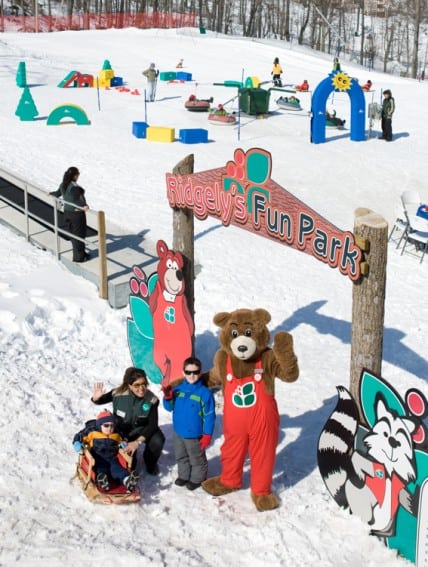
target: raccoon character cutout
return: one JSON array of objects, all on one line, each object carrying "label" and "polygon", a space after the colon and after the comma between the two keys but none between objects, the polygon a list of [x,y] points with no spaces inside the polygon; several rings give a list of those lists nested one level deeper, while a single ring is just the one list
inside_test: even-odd
[{"label": "raccoon character cutout", "polygon": [[338,401],[335,409],[327,421],[319,438],[318,451],[318,464],[321,475],[328,490],[338,504],[354,513],[371,526],[371,534],[387,538],[395,533],[395,520],[398,507],[403,506],[412,516],[417,514],[417,493],[412,494],[406,489],[407,485],[415,480],[417,475],[413,441],[413,436],[423,426],[422,422],[409,412],[399,412],[389,407],[385,397],[378,391],[374,399],[372,426],[368,429],[359,422],[357,405],[346,388],[338,386]]}]

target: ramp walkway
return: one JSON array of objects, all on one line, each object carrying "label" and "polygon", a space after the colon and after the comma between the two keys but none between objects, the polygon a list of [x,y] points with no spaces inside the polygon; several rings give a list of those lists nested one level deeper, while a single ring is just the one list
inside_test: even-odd
[{"label": "ramp walkway", "polygon": [[0,222],[25,237],[28,241],[42,249],[50,251],[72,272],[86,278],[97,286],[99,291],[105,289],[104,296],[113,308],[123,308],[128,304],[129,294],[129,281],[133,266],[138,265],[148,273],[155,271],[157,262],[156,244],[147,238],[147,229],[137,234],[130,234],[105,218],[105,248],[104,250],[104,223],[100,223],[100,218],[104,220],[104,212],[90,210],[86,213],[88,228],[85,242],[91,256],[89,261],[75,264],[72,260],[72,249],[68,234],[64,228],[63,215],[57,206],[57,201],[46,192],[0,167]]}]

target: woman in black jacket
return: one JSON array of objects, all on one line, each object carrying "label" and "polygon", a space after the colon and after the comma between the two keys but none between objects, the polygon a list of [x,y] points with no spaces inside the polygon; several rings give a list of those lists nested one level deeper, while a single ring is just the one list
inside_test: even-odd
[{"label": "woman in black jacket", "polygon": [[[90,209],[86,202],[84,189],[77,184],[80,173],[77,167],[71,166],[64,174],[63,179],[57,191],[49,193],[57,198],[61,197],[64,202],[64,211],[65,227],[67,231],[80,238],[84,239],[86,236],[87,225],[86,220],[86,211]],[[84,262],[89,259],[89,255],[85,251],[85,244],[82,240],[72,239],[73,255],[73,262]]]},{"label": "woman in black jacket", "polygon": [[92,400],[95,404],[100,405],[112,402],[113,406],[113,412],[116,417],[117,429],[121,436],[128,441],[126,452],[134,457],[136,467],[138,473],[141,467],[141,459],[143,459],[149,474],[156,475],[159,471],[157,463],[162,451],[165,440],[164,435],[158,425],[158,412],[159,400],[148,388],[148,382],[144,370],[130,366],[125,372],[122,384],[117,388],[106,393],[103,382],[94,383]]}]

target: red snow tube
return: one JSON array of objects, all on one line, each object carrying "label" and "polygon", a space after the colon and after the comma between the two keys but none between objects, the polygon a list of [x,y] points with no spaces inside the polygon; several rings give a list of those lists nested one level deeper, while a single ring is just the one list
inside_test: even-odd
[{"label": "red snow tube", "polygon": [[190,111],[195,112],[205,112],[209,111],[211,101],[209,100],[201,100],[195,99],[193,100],[187,100],[185,103],[185,108]]},{"label": "red snow tube", "polygon": [[236,116],[232,114],[223,115],[219,115],[214,113],[210,113],[208,116],[208,120],[213,123],[221,125],[232,125],[236,123]]}]

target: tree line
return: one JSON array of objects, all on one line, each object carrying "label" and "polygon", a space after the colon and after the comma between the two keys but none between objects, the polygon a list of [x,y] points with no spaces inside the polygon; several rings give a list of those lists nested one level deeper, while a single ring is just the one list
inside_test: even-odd
[{"label": "tree line", "polygon": [[132,25],[139,27],[171,27],[196,26],[203,30],[258,39],[274,38],[307,46],[313,49],[337,56],[344,56],[370,68],[380,64],[385,72],[396,72],[416,78],[425,72],[428,46],[428,0],[61,0],[21,0],[5,9],[4,0],[0,0],[0,13],[3,23],[2,30],[8,31],[3,21],[14,11],[16,16],[33,16],[55,18],[59,15],[69,19],[61,27],[88,28],[93,26],[92,21],[102,22],[95,27],[125,27]]}]

